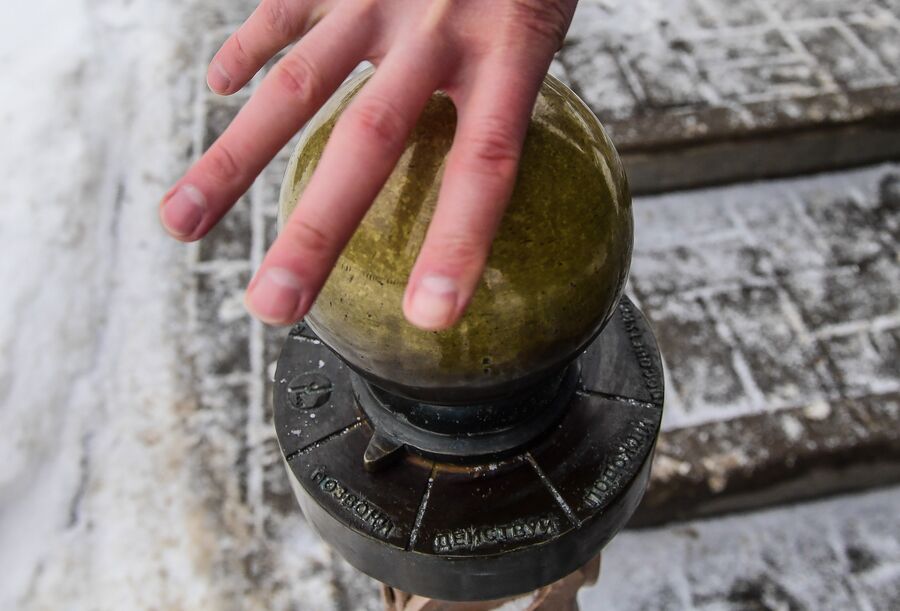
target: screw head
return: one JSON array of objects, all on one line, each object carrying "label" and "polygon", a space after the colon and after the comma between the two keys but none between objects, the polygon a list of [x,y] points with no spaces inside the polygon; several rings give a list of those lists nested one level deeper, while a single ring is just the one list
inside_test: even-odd
[{"label": "screw head", "polygon": [[291,380],[287,388],[288,398],[291,406],[297,409],[311,409],[319,407],[327,403],[330,398],[332,390],[332,382],[328,377],[318,372],[309,372],[298,375]]}]

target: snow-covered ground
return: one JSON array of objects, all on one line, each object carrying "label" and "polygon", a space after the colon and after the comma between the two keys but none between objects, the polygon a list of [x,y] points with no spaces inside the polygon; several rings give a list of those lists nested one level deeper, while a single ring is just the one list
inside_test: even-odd
[{"label": "snow-covered ground", "polygon": [[187,482],[189,445],[180,425],[186,406],[186,367],[174,339],[183,315],[180,286],[183,252],[176,243],[163,238],[156,219],[156,202],[183,165],[189,138],[183,124],[192,79],[188,11],[192,3],[169,0],[36,0],[7,7],[0,29],[0,58],[4,89],[0,106],[0,361],[0,609],[210,608],[214,595],[203,559],[204,542],[212,536]]},{"label": "snow-covered ground", "polygon": [[747,610],[789,610],[896,611],[900,604],[900,487],[881,491],[705,521],[698,521],[657,529],[621,533],[605,550],[599,583],[579,594],[583,609],[624,611],[697,609],[702,611]]}]

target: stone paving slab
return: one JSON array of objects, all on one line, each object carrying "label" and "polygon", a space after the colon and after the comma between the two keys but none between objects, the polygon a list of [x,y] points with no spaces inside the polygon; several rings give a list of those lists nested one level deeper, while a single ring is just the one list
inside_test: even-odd
[{"label": "stone paving slab", "polygon": [[900,7],[891,0],[869,0],[853,3],[832,1],[750,0],[738,3],[725,0],[582,0],[560,58],[565,78],[603,121],[622,155],[635,193],[640,193],[845,167],[900,157]]},{"label": "stone paving slab", "polygon": [[900,361],[896,338],[900,330],[900,255],[895,230],[900,217],[900,166],[885,166],[824,176],[640,198],[635,203],[636,244],[630,287],[655,328],[667,368],[667,412],[651,487],[635,523],[648,524],[686,516],[738,509],[900,480],[897,397],[900,386]]},{"label": "stone paving slab", "polygon": [[900,269],[895,228],[900,219],[900,168],[894,164],[820,177],[753,184],[637,199],[635,203],[636,242],[630,284],[635,297],[654,324],[668,368],[667,424],[672,429],[777,409],[896,391],[900,385],[891,338],[900,321]]}]

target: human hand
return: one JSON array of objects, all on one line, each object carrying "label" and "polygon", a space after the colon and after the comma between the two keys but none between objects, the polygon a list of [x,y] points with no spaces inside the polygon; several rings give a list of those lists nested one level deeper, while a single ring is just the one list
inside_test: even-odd
[{"label": "human hand", "polygon": [[457,107],[458,122],[435,213],[408,283],[402,306],[408,321],[424,329],[437,330],[452,326],[462,315],[475,290],[512,189],[531,111],[543,78],[568,29],[577,0],[264,0],[249,18],[224,44],[209,66],[208,83],[217,94],[238,92],[271,57],[296,40],[296,44],[273,68],[224,133],[167,194],[159,207],[163,224],[173,236],[185,242],[200,239],[223,217],[266,165],[364,59],[376,64],[377,70],[339,120],[305,191],[247,289],[246,304],[253,314],[269,324],[291,324],[306,315],[341,252],[394,167],[422,109],[437,88],[446,92]]}]

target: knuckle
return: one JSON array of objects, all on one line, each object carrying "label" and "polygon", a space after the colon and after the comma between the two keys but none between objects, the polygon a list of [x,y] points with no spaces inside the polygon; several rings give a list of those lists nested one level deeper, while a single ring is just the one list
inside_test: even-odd
[{"label": "knuckle", "polygon": [[313,104],[316,97],[316,92],[320,90],[318,77],[315,69],[306,57],[297,53],[291,53],[284,57],[277,65],[273,72],[277,81],[292,97],[297,98],[303,103]]},{"label": "knuckle", "polygon": [[350,109],[349,116],[349,128],[353,130],[359,135],[376,141],[393,149],[402,145],[405,140],[407,129],[407,122],[393,103],[386,99],[372,96],[361,100]]},{"label": "knuckle", "polygon": [[289,230],[284,234],[290,238],[290,246],[301,252],[311,253],[319,257],[327,257],[334,245],[334,239],[330,237],[328,233],[307,220],[294,215],[289,222]]},{"label": "knuckle", "polygon": [[246,67],[252,63],[252,59],[248,53],[242,39],[243,34],[240,28],[235,31],[231,38],[231,57],[240,67]]},{"label": "knuckle", "polygon": [[269,0],[263,4],[263,22],[266,29],[269,34],[283,38],[293,39],[299,32],[300,25],[289,8],[287,0]]},{"label": "knuckle", "polygon": [[463,161],[466,170],[486,174],[496,175],[502,177],[509,177],[515,174],[520,154],[520,146],[518,141],[513,135],[513,130],[506,126],[503,121],[486,120],[483,127],[470,136],[465,145],[466,154]]},{"label": "knuckle", "polygon": [[481,267],[490,245],[480,243],[474,234],[448,234],[436,238],[431,251],[437,259],[447,262],[456,267],[464,269],[475,269]]},{"label": "knuckle", "polygon": [[512,21],[514,25],[549,41],[557,47],[563,43],[570,19],[565,3],[556,1],[549,2],[545,0],[513,0],[510,5]]},{"label": "knuckle", "polygon": [[209,175],[215,180],[221,183],[230,183],[240,179],[241,175],[240,167],[242,167],[235,153],[227,146],[220,143],[216,143],[209,150],[206,155],[206,168]]},{"label": "knuckle", "polygon": [[384,4],[383,0],[356,0],[354,5],[355,11],[354,15],[358,19],[364,19],[370,21],[378,19],[381,15],[381,12],[384,8]]}]

